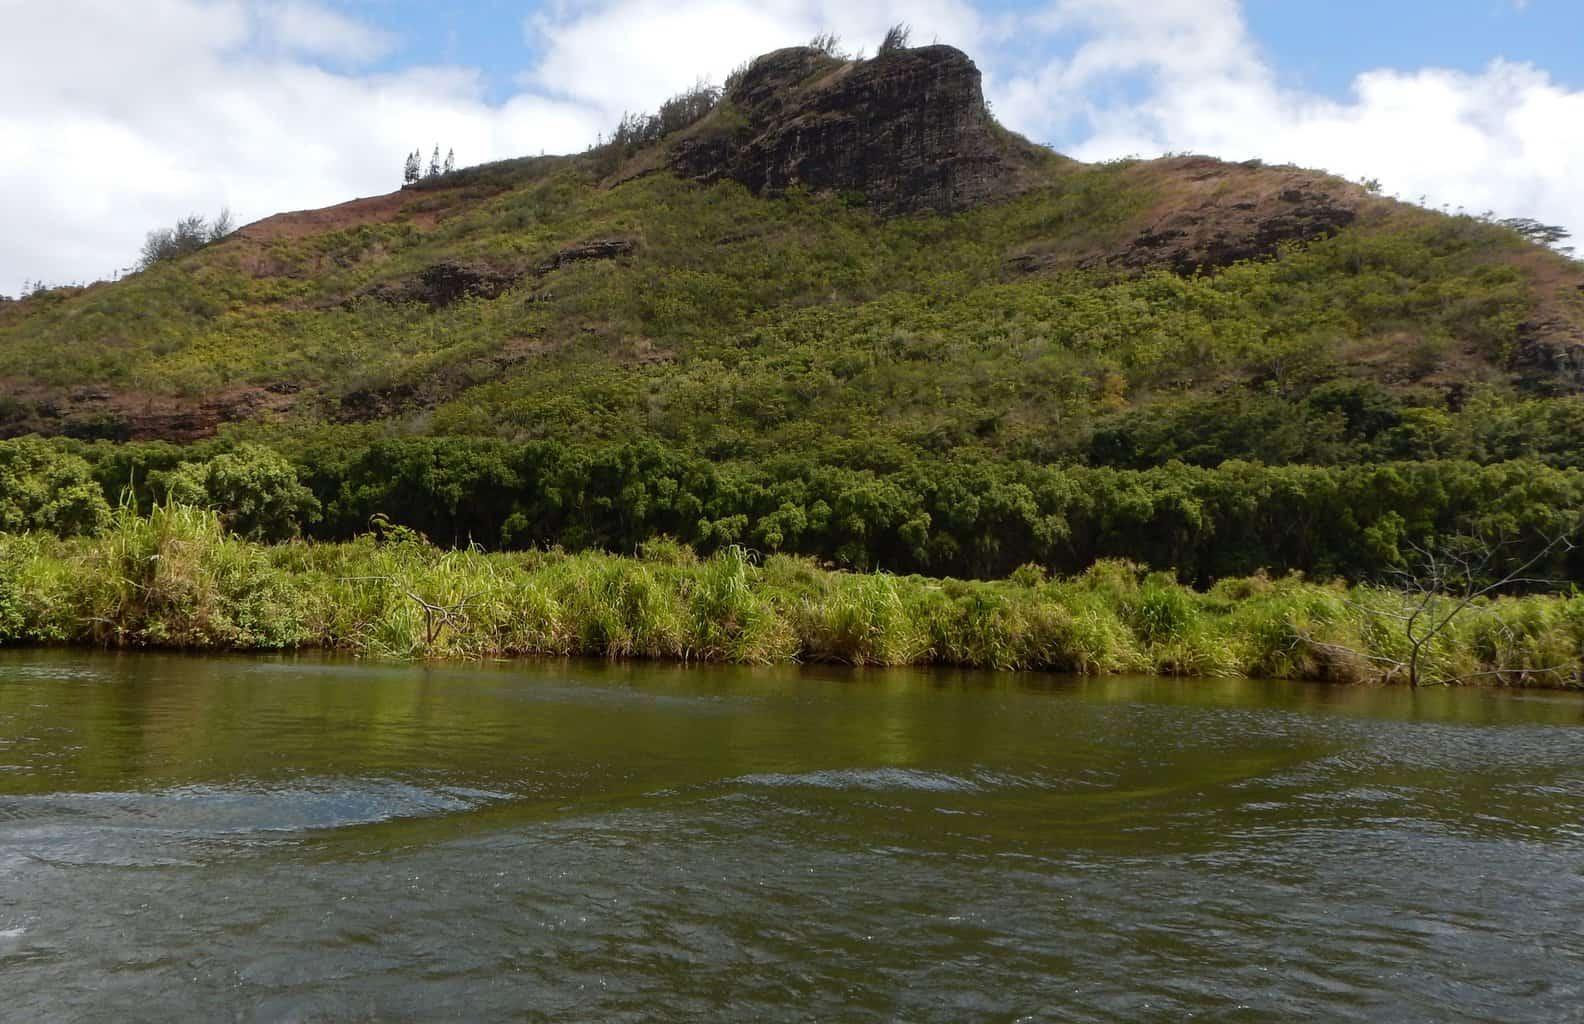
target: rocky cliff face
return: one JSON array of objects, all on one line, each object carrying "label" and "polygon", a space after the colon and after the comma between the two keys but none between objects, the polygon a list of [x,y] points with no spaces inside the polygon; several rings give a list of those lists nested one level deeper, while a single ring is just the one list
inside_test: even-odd
[{"label": "rocky cliff face", "polygon": [[950,213],[1022,190],[1027,167],[1038,158],[1033,147],[996,126],[984,103],[979,69],[956,48],[937,45],[893,52],[861,62],[842,62],[811,48],[788,48],[760,57],[728,93],[720,108],[672,151],[672,168],[698,180],[733,179],[760,194],[799,185],[817,190],[860,193],[878,210],[897,213],[927,208]]}]

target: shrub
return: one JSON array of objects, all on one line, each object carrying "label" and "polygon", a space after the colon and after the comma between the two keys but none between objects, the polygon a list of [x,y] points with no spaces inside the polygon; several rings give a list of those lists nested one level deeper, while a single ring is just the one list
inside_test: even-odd
[{"label": "shrub", "polygon": [[319,501],[298,480],[295,468],[282,456],[267,447],[245,443],[234,450],[203,463],[183,462],[171,478],[169,497],[175,501],[215,508],[220,514],[226,528],[252,540],[277,541],[297,536],[305,525],[319,518]]},{"label": "shrub", "polygon": [[826,56],[844,60],[847,56],[841,49],[839,37],[833,33],[826,31],[817,34],[809,41],[809,47],[818,51]]},{"label": "shrub", "polygon": [[38,438],[22,438],[0,442],[0,532],[44,531],[63,536],[96,533],[109,522],[109,507],[87,461]]},{"label": "shrub", "polygon": [[171,228],[158,229],[148,233],[139,258],[138,269],[146,270],[162,262],[175,260],[195,252],[230,235],[235,228],[231,212],[223,209],[212,222],[196,214],[182,218]]},{"label": "shrub", "polygon": [[898,23],[888,29],[878,49],[878,54],[882,55],[907,49],[910,45],[911,35],[911,27],[904,23]]}]

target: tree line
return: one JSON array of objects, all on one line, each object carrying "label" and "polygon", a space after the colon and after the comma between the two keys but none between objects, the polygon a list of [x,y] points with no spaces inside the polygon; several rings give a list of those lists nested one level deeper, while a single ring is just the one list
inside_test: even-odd
[{"label": "tree line", "polygon": [[[651,442],[598,446],[466,438],[384,440],[360,447],[319,440],[282,453],[260,446],[189,448],[163,443],[115,445],[24,439],[0,443],[0,529],[90,533],[125,492],[143,509],[172,497],[220,509],[231,527],[258,540],[278,540],[300,534],[333,541],[355,537],[378,516],[422,533],[439,545],[515,549],[553,547],[630,553],[652,538],[666,535],[706,552],[730,546],[811,556],[843,568],[995,579],[1031,563],[1055,574],[1079,573],[1100,559],[1125,558],[1203,584],[1264,570],[1363,580],[1410,562],[1413,551],[1459,535],[1496,539],[1520,562],[1535,553],[1526,547],[1567,527],[1584,507],[1584,472],[1522,461],[1488,465],[1443,461],[1324,467],[1229,462],[1211,469],[1174,463],[1141,471],[981,460],[920,460],[885,472],[820,464],[791,456],[754,465],[721,465]],[[1572,549],[1553,552],[1535,575],[1584,581],[1584,558]]]}]

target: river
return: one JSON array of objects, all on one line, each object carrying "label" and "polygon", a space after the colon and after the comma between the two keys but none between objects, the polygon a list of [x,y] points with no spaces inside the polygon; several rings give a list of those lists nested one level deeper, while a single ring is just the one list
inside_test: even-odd
[{"label": "river", "polygon": [[0,651],[0,1020],[1058,1021],[1219,1020],[1582,1020],[1584,1001],[1584,700],[1575,694],[1346,688],[1291,684],[571,663],[416,666],[315,659],[202,658]]}]

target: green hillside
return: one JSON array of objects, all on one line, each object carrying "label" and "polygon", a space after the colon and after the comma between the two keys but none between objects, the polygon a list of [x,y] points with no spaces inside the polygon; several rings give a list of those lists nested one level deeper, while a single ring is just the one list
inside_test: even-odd
[{"label": "green hillside", "polygon": [[[1517,535],[1561,522],[1580,503],[1584,440],[1584,270],[1493,219],[1428,212],[1319,173],[1186,157],[1084,166],[995,130],[986,138],[1017,158],[1015,188],[957,211],[881,209],[860,189],[768,187],[677,169],[757,131],[761,97],[739,83],[698,122],[579,156],[522,160],[459,172],[388,196],[259,222],[197,253],[106,285],[58,290],[0,306],[0,433],[58,435],[52,450],[80,456],[111,501],[131,481],[147,504],[178,467],[254,441],[284,453],[315,497],[296,525],[324,536],[351,536],[379,512],[449,543],[628,548],[661,531],[707,549],[732,542],[814,555],[843,565],[977,575],[1004,573],[1027,561],[1074,572],[1100,556],[1128,556],[1202,580],[1264,568],[1359,575],[1402,556],[1402,542],[1477,529]],[[808,56],[807,82],[867,71]]]}]

